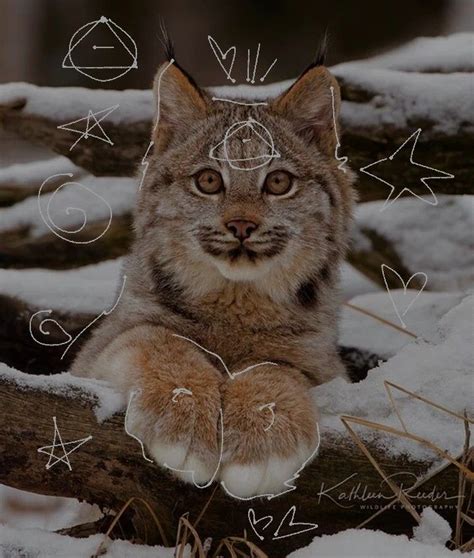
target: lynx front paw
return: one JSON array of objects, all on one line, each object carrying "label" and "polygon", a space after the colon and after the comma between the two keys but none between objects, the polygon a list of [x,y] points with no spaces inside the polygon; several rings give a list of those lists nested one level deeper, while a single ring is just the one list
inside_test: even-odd
[{"label": "lynx front paw", "polygon": [[288,375],[280,370],[264,368],[255,369],[225,384],[223,391],[224,419],[224,457],[220,474],[220,478],[228,492],[238,497],[246,497],[269,494],[278,494],[287,490],[293,485],[294,476],[316,452],[319,441],[317,426],[317,414],[304,380]]}]

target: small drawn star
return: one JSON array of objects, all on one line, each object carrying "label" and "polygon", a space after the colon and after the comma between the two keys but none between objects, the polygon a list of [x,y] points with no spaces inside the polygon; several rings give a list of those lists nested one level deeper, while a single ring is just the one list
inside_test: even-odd
[{"label": "small drawn star", "polygon": [[[434,206],[438,204],[437,198],[427,181],[437,179],[450,179],[455,178],[453,174],[430,167],[414,161],[414,152],[420,135],[422,130],[419,128],[399,147],[395,151],[394,153],[387,157],[379,160],[359,169],[360,171],[390,187],[390,192],[381,209],[381,212],[392,204],[403,194],[407,192],[426,203]],[[406,156],[406,151],[411,145],[411,149],[409,163],[417,167],[430,171],[435,174],[425,173],[429,176],[424,176],[419,178],[427,190],[424,196],[417,194],[407,186],[402,187],[396,186],[385,180],[380,176],[370,173],[367,169],[393,160],[397,155],[400,157]]]},{"label": "small drawn star", "polygon": [[[68,456],[75,451],[81,446],[92,439],[91,435],[85,438],[63,443],[57,424],[56,417],[53,415],[54,431],[53,445],[38,448],[38,453],[43,453],[50,456],[45,468],[48,470],[58,463],[61,462],[65,463],[72,472],[72,468]],[[55,448],[61,447],[64,455],[58,457],[54,453]],[[55,443],[57,439],[59,439],[59,443]],[[66,446],[70,447],[70,449],[66,450]]]},{"label": "small drawn star", "polygon": [[[88,111],[88,115],[79,119],[57,126],[57,128],[76,133],[80,136],[70,147],[70,151],[83,139],[95,138],[96,139],[114,146],[114,144],[103,128],[100,123],[120,106],[118,104],[96,112]],[[82,125],[78,128],[72,126],[78,124]],[[85,122],[85,129],[83,128],[82,123]],[[92,132],[93,129],[95,133]]]}]

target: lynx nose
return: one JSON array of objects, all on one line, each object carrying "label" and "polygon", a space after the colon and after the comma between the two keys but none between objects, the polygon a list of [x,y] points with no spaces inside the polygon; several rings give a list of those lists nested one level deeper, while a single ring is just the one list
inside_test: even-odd
[{"label": "lynx nose", "polygon": [[257,229],[257,224],[251,221],[236,219],[227,222],[226,225],[227,229],[231,231],[233,235],[241,241],[243,241],[248,238],[249,238],[253,231]]}]

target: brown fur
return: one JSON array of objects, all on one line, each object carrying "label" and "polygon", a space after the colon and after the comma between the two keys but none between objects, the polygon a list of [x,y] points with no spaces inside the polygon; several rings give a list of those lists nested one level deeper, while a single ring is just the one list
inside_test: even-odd
[{"label": "brown fur", "polygon": [[[339,170],[334,156],[335,138],[329,86],[335,87],[337,108],[340,102],[337,83],[325,67],[312,67],[286,92],[266,106],[252,107],[214,101],[174,65],[155,80],[155,89],[161,79],[159,124],[154,132],[154,152],[143,188],[139,193],[135,215],[135,243],[124,270],[127,275],[126,290],[115,312],[98,328],[73,365],[73,373],[109,379],[125,392],[139,389],[132,414],[133,427],[159,462],[175,457],[182,467],[199,468],[203,479],[210,478],[219,453],[219,409],[224,414],[224,458],[221,476],[241,494],[259,493],[282,482],[275,464],[287,459],[280,469],[295,471],[317,443],[317,414],[307,388],[345,373],[336,349],[339,263],[345,252],[353,199],[352,173]],[[250,118],[263,124],[271,133],[279,156],[257,170],[234,169],[226,162],[209,158],[210,149],[222,142],[227,127]],[[262,147],[244,126],[229,140],[228,149],[233,160],[260,155]],[[287,196],[271,197],[260,190],[267,173],[277,169],[295,175],[295,187]],[[193,174],[208,167],[222,173],[226,191],[212,196],[204,195],[193,186]],[[231,219],[248,219],[259,225],[243,249],[224,225]],[[264,365],[230,380],[217,359],[173,333],[182,335],[219,355],[234,373],[250,364],[271,361],[279,366]],[[247,466],[249,491],[234,480],[243,470],[236,466]],[[275,421],[268,431],[269,411],[259,407],[274,403]],[[185,388],[192,391],[172,399],[175,388]]]}]

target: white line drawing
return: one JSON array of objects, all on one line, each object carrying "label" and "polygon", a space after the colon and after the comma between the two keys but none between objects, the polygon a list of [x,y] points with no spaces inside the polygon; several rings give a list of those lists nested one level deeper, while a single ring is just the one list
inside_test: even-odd
[{"label": "white line drawing", "polygon": [[[253,68],[252,76],[250,76],[250,66],[251,50],[247,48],[247,74],[246,81],[250,83],[254,84],[257,70],[260,53],[261,47],[261,43],[258,43],[257,48],[255,60]],[[260,78],[260,82],[263,82],[269,73],[276,63],[278,59],[276,57],[264,73],[262,77]]]},{"label": "white line drawing", "polygon": [[341,146],[337,128],[336,116],[335,101],[335,96],[334,87],[330,86],[331,95],[332,101],[332,107],[333,125],[336,142],[336,148],[335,146],[334,156],[336,160],[340,162],[337,168],[345,173],[348,172],[344,165],[348,162],[348,157],[344,156],[340,157],[339,154],[339,149]]},{"label": "white line drawing", "polygon": [[[38,448],[38,453],[42,453],[48,455],[49,457],[48,461],[45,467],[48,470],[61,461],[66,464],[70,471],[72,471],[72,467],[68,456],[84,444],[94,438],[90,435],[82,439],[66,442],[64,443],[57,425],[56,416],[53,416],[54,430],[53,444],[51,445]],[[58,447],[62,447],[63,455],[59,457],[54,454],[54,450]],[[72,446],[71,449],[66,450],[66,446]],[[55,443],[57,438],[59,439],[59,443]]]},{"label": "white line drawing", "polygon": [[[39,212],[42,219],[51,232],[61,239],[74,244],[90,244],[100,239],[109,230],[112,220],[112,209],[109,203],[101,196],[86,186],[78,182],[65,182],[58,187],[51,195],[48,201],[45,215],[41,202],[41,197],[42,191],[47,182],[61,176],[72,178],[74,175],[71,173],[62,173],[53,175],[44,180],[39,189],[37,199]],[[109,212],[108,221],[104,230],[97,236],[89,240],[74,240],[65,236],[77,234],[84,230],[87,224],[87,217],[86,213],[83,209],[75,207],[66,207],[66,214],[68,215],[74,211],[82,214],[83,221],[80,225],[73,229],[65,229],[54,223],[50,213],[50,208],[57,193],[66,186],[71,186],[73,185],[77,186],[85,190],[97,198],[106,205]]]},{"label": "white line drawing", "polygon": [[[82,139],[96,138],[95,139],[108,143],[110,145],[115,145],[99,123],[103,120],[119,107],[119,104],[112,106],[96,112],[88,111],[88,115],[79,119],[57,126],[58,129],[61,129],[79,134],[79,138],[74,142],[70,148],[70,152]],[[78,124],[85,121],[86,122],[85,126],[85,130],[71,127],[75,124]],[[90,132],[97,127],[100,131],[101,135]]]},{"label": "white line drawing", "polygon": [[[138,68],[137,59],[137,45],[131,36],[111,19],[104,16],[102,16],[97,20],[87,23],[78,29],[72,36],[69,42],[68,49],[62,63],[62,68],[69,69],[73,68],[80,73],[98,82],[108,82],[120,78],[131,70]],[[127,63],[123,65],[108,65],[108,63],[92,65],[87,65],[77,64],[74,60],[74,52],[84,39],[95,30],[99,30],[99,26],[106,29],[116,45],[109,45],[102,47],[94,44],[92,47],[93,51],[105,49],[114,49],[119,46],[123,53],[124,59]],[[105,74],[110,70],[115,70],[115,74],[110,77],[99,77]],[[99,76],[94,72],[90,71],[99,71]]]},{"label": "white line drawing", "polygon": [[255,514],[254,508],[249,508],[247,513],[249,522],[252,529],[256,536],[262,541],[266,538],[260,534],[256,529],[256,526],[262,522],[266,522],[262,528],[262,532],[263,531],[268,528],[271,523],[272,523],[274,519],[272,515],[263,516],[257,520]]},{"label": "white line drawing", "polygon": [[175,388],[173,391],[173,395],[172,402],[176,404],[178,396],[182,395],[186,395],[191,396],[193,395],[192,391],[184,387],[178,387],[180,388]]},{"label": "white line drawing", "polygon": [[[395,311],[398,318],[403,328],[406,329],[406,325],[403,318],[407,313],[426,286],[428,279],[427,273],[421,272],[417,272],[411,275],[411,277],[405,282],[397,271],[385,264],[381,264],[381,270],[385,286]],[[395,275],[403,286],[404,295],[408,294],[407,293],[408,286],[413,279],[417,277],[422,277],[424,281],[416,294],[402,312],[400,312],[393,298],[386,276],[386,270],[388,270]]]},{"label": "white line drawing", "polygon": [[[437,197],[427,182],[428,180],[443,179],[450,179],[455,178],[453,174],[443,171],[418,163],[413,160],[414,156],[414,152],[422,129],[418,128],[408,139],[389,156],[365,166],[359,169],[360,171],[390,187],[390,192],[380,211],[384,211],[388,207],[394,203],[401,195],[407,192],[424,202],[435,207],[438,203]],[[377,175],[373,174],[367,170],[377,165],[382,164],[387,161],[392,161],[406,146],[410,146],[411,142],[410,163],[413,165],[431,171],[436,174],[426,176],[419,179],[427,189],[429,193],[428,199],[415,193],[408,187],[398,188]],[[396,196],[392,197],[395,192]]]},{"label": "white line drawing", "polygon": [[[303,522],[296,522],[294,521],[296,510],[296,504],[290,508],[281,521],[278,527],[273,535],[273,540],[277,540],[293,536],[307,532],[314,529],[318,529],[318,524],[309,523]],[[288,527],[303,527],[296,532],[292,532],[285,535],[280,535],[280,529],[285,526]],[[288,516],[289,520],[287,521]]]},{"label": "white line drawing", "polygon": [[180,469],[172,467],[165,463],[161,464],[166,468],[173,471],[178,472],[182,474],[190,474],[195,487],[201,489],[205,489],[209,487],[214,481],[218,473],[221,466],[223,455],[224,437],[223,412],[221,407],[219,410],[220,436],[220,444],[219,457],[218,462],[212,476],[207,483],[200,485],[195,480],[195,470],[190,470]]},{"label": "white line drawing", "polygon": [[43,346],[47,346],[51,347],[56,346],[67,346],[59,359],[62,360],[72,346],[83,333],[102,317],[110,315],[116,308],[123,294],[127,278],[125,274],[123,277],[122,284],[119,294],[115,302],[111,308],[103,311],[90,322],[73,338],[56,320],[49,318],[43,319],[38,326],[40,333],[46,336],[50,335],[50,332],[43,328],[44,326],[49,323],[55,324],[67,337],[66,341],[55,343],[45,343],[37,339],[33,331],[33,319],[41,314],[51,315],[53,311],[52,309],[42,310],[36,312],[30,317],[29,324],[29,329],[30,335],[35,342]]},{"label": "white line drawing", "polygon": [[[234,169],[248,171],[255,170],[268,164],[272,159],[281,157],[280,153],[275,149],[273,138],[267,128],[262,124],[251,118],[243,121],[239,121],[230,126],[226,132],[223,140],[209,150],[209,157],[215,160],[221,161],[225,161]],[[249,132],[257,137],[263,149],[267,149],[267,153],[263,153],[257,156],[244,158],[233,158],[229,157],[228,148],[229,139],[244,128],[248,128]],[[254,161],[254,164],[247,166],[242,166],[236,163],[246,163]],[[224,156],[220,156],[215,153],[222,147]]]},{"label": "white line drawing", "polygon": [[244,106],[268,106],[268,103],[263,101],[249,102],[233,100],[224,98],[216,97],[212,97],[212,101],[218,101],[227,102]]},{"label": "white line drawing", "polygon": [[224,368],[230,379],[232,380],[236,377],[251,370],[264,365],[278,366],[278,364],[271,362],[267,361],[246,367],[246,368],[238,372],[232,373],[229,369],[224,361],[218,354],[211,351],[207,349],[195,341],[187,337],[177,334],[171,334],[174,336],[182,339],[187,341],[196,346],[208,354],[212,355],[219,360]]},{"label": "white line drawing", "polygon": [[158,78],[157,91],[157,110],[156,117],[152,132],[152,138],[143,157],[141,163],[142,167],[142,175],[138,189],[140,191],[143,185],[144,180],[149,167],[148,156],[154,145],[154,138],[157,127],[159,123],[160,117],[161,84],[164,73],[168,70],[170,66],[174,64],[174,59],[171,59],[161,72]]},{"label": "white line drawing", "polygon": [[262,411],[266,409],[268,409],[271,413],[271,420],[268,426],[264,428],[264,431],[267,431],[271,429],[275,421],[275,414],[274,410],[275,406],[275,402],[271,402],[260,406],[259,408],[258,406],[258,411]]},{"label": "white line drawing", "polygon": [[139,438],[128,430],[128,420],[129,410],[133,399],[141,390],[133,390],[130,394],[124,420],[124,429],[127,435],[138,441],[141,447],[142,455],[145,460],[151,463],[155,463],[152,459],[148,458],[145,452],[144,445],[140,438]]},{"label": "white line drawing", "polygon": [[282,491],[276,494],[268,493],[270,494],[260,494],[248,497],[243,497],[237,496],[228,490],[224,482],[225,481],[221,481],[221,485],[226,493],[230,496],[241,501],[250,501],[256,498],[266,498],[269,500],[283,495],[291,492],[297,488],[296,485],[292,484],[291,483],[299,478],[300,474],[304,469],[308,463],[310,463],[319,450],[321,439],[320,434],[319,423],[316,423],[316,425],[318,440],[317,444],[315,448],[311,454],[304,462],[298,470],[294,473],[290,479],[286,480],[283,484],[287,489]]},{"label": "white line drawing", "polygon": [[[298,535],[318,528],[318,524],[303,522],[296,522],[294,521],[296,510],[296,505],[294,505],[286,512],[274,533],[273,532],[272,540],[277,540]],[[263,516],[257,520],[256,518],[254,509],[250,508],[248,511],[248,518],[251,528],[259,539],[262,541],[266,538],[258,532],[256,528],[262,521],[264,524],[260,531],[264,531],[274,522],[274,517],[271,515]],[[279,534],[282,527],[290,528],[297,527],[302,527],[299,530],[282,535]]]},{"label": "white line drawing", "polygon": [[[236,81],[231,75],[235,60],[236,56],[236,47],[232,46],[225,52],[222,51],[218,44],[212,36],[208,35],[208,41],[211,48],[220,66],[223,70],[226,76],[226,79],[230,80],[234,84]],[[232,52],[232,57],[231,62],[228,68],[225,67],[224,62],[227,58],[228,54]]]}]

